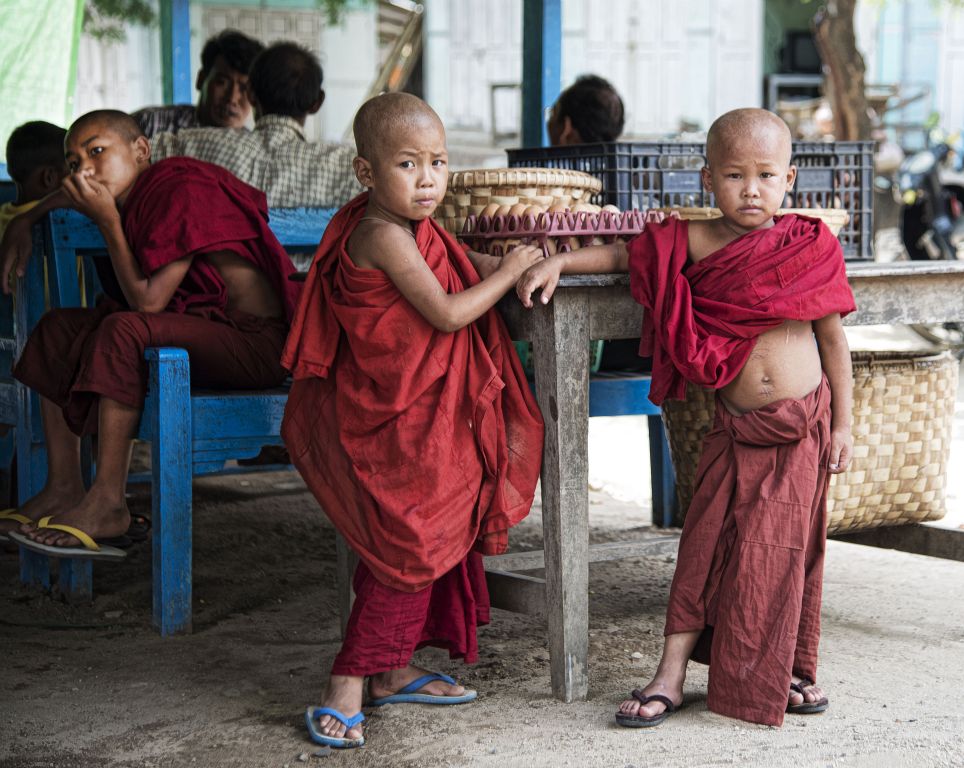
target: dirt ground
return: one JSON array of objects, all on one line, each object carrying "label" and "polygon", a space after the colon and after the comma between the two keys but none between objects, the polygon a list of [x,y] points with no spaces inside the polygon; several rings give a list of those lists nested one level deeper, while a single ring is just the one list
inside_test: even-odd
[{"label": "dirt ground", "polygon": [[[338,648],[333,532],[294,472],[200,479],[195,485],[194,634],[161,640],[151,627],[150,545],[138,545],[123,564],[96,564],[94,604],[73,606],[19,586],[15,555],[0,552],[0,651],[5,662],[0,678],[0,767],[98,768],[364,766],[379,768],[641,766],[964,766],[964,564],[831,541],[827,558],[820,681],[832,700],[827,715],[789,717],[781,729],[749,725],[712,714],[705,708],[706,667],[693,666],[686,684],[686,707],[660,727],[643,732],[615,727],[614,707],[629,689],[646,681],[655,669],[674,558],[665,555],[598,564],[591,569],[590,699],[565,706],[550,695],[546,632],[538,620],[500,611],[480,633],[481,659],[473,668],[452,663],[439,652],[421,652],[421,664],[454,674],[481,693],[476,703],[447,709],[395,704],[369,715],[364,749],[318,757],[302,723],[305,705],[318,703],[328,668]],[[593,542],[647,536],[648,508],[593,489],[590,510]],[[964,404],[960,402],[951,473],[952,503],[960,514],[964,492]],[[541,547],[541,520],[538,507],[512,535],[513,550]],[[148,489],[134,487],[133,509],[149,509]],[[603,431],[605,442],[623,444],[614,431]],[[619,429],[635,429],[631,417],[623,417]]]}]

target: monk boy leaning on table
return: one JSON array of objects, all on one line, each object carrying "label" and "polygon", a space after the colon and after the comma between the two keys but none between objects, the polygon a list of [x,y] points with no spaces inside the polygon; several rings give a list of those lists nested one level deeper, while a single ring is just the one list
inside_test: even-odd
[{"label": "monk boy leaning on table", "polygon": [[448,175],[445,133],[438,116],[421,100],[408,94],[385,94],[365,102],[354,119],[356,175],[368,190],[340,210],[328,226],[309,273],[282,362],[294,373],[282,431],[293,462],[333,523],[360,558],[354,577],[355,603],[320,706],[307,709],[306,722],[312,740],[338,748],[362,746],[363,704],[466,704],[477,696],[448,677],[416,667],[412,654],[425,644],[443,648],[453,657],[472,663],[478,656],[476,629],[489,620],[489,601],[481,555],[505,551],[508,529],[529,513],[540,468],[543,424],[505,326],[493,306],[543,253],[533,246],[518,247],[501,259],[466,252],[431,217],[446,191]]},{"label": "monk boy leaning on table", "polygon": [[703,184],[714,195],[723,217],[706,221],[669,220],[648,227],[632,242],[590,247],[551,257],[531,267],[516,285],[521,302],[531,308],[533,294],[541,289],[541,302],[548,302],[562,273],[629,272],[633,297],[645,308],[640,354],[653,356],[651,400],[684,399],[687,383],[716,389],[715,421],[703,444],[694,497],[686,515],[667,612],[664,651],[652,681],[620,704],[615,720],[625,727],[646,727],[660,724],[681,705],[688,659],[710,664],[707,707],[721,714],[758,723],[780,726],[786,713],[809,714],[827,710],[828,700],[816,681],[822,579],[826,534],[826,495],[830,474],[845,471],[851,459],[852,371],[840,317],[855,309],[839,243],[821,221],[796,215],[774,216],[795,181],[789,129],[776,115],[760,109],[738,109],[722,115],[709,129]]}]

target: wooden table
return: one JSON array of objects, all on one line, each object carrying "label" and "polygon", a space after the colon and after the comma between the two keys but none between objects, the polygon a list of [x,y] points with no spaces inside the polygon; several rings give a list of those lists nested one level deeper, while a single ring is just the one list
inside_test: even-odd
[{"label": "wooden table", "polygon": [[[588,393],[590,340],[638,337],[643,311],[630,297],[628,275],[564,276],[550,304],[526,310],[512,294],[499,304],[513,338],[532,340],[537,398],[546,424],[542,474],[542,506],[544,533],[544,553],[528,553],[488,558],[485,566],[511,587],[500,591],[511,603],[502,607],[545,615],[548,627],[553,695],[567,702],[586,699],[588,684],[588,562],[664,551],[667,539],[590,548],[588,541]],[[964,262],[918,263],[903,262],[888,264],[848,264],[848,276],[859,310],[843,320],[848,325],[932,323],[964,319]],[[545,581],[510,572],[538,568],[545,567]],[[645,446],[626,446],[643,454]]]}]

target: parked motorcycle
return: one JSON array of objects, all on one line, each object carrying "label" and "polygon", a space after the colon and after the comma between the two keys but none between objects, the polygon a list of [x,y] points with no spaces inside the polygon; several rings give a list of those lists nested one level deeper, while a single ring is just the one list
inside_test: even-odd
[{"label": "parked motorcycle", "polygon": [[[960,173],[964,154],[958,144],[959,137],[947,138],[934,136],[930,146],[905,158],[897,172],[897,192],[902,205],[900,216],[900,234],[905,248],[911,260],[953,260],[964,259],[964,174]],[[957,322],[911,326],[918,334],[932,342],[952,346],[964,345],[964,324]]]}]

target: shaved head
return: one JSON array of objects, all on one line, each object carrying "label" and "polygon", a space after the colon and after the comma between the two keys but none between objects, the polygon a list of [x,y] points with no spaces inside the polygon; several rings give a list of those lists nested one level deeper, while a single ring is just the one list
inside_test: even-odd
[{"label": "shaved head", "polygon": [[444,131],[440,118],[426,102],[410,94],[402,93],[386,93],[366,101],[358,111],[353,121],[353,132],[358,154],[370,162],[374,161],[377,155],[382,154],[393,144],[393,136],[403,131],[430,126]]},{"label": "shaved head", "polygon": [[770,111],[757,108],[744,108],[730,111],[715,120],[708,131],[706,144],[707,164],[711,167],[738,146],[744,146],[748,143],[777,154],[789,165],[792,151],[792,138],[789,128],[783,120]]},{"label": "shaved head", "polygon": [[103,125],[129,142],[133,142],[144,135],[137,121],[127,113],[117,110],[104,109],[89,112],[76,119],[68,131],[68,140],[70,135],[94,123]]}]

